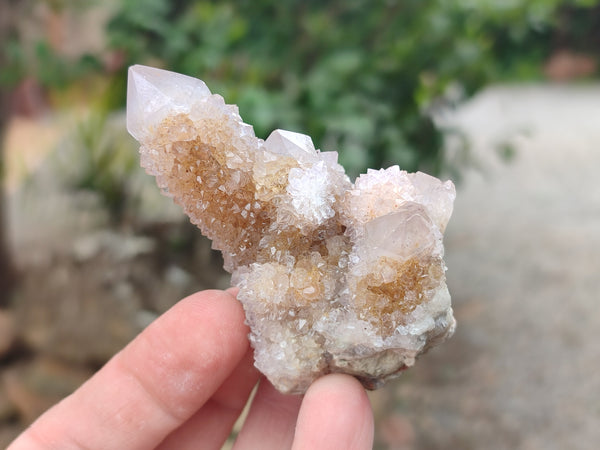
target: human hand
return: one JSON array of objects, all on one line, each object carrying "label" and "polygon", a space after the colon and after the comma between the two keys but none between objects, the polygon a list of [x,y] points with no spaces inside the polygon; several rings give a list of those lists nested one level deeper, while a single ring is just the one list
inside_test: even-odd
[{"label": "human hand", "polygon": [[46,412],[9,446],[8,450],[67,449],[218,449],[224,444],[254,385],[261,380],[247,418],[235,442],[234,449],[371,449],[373,438],[373,419],[369,401],[360,383],[348,375],[328,375],[317,380],[303,397],[279,394],[254,368],[252,352],[249,348],[243,310],[235,296],[236,290],[206,291],[195,294],[181,301],[153,323],[74,393]]}]

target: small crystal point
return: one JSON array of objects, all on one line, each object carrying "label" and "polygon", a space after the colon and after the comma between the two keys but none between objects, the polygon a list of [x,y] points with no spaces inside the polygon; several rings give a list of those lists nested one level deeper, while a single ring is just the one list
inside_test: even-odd
[{"label": "small crystal point", "polygon": [[155,127],[161,123],[167,116],[177,112],[188,113],[192,104],[212,94],[205,83],[198,79],[170,71],[139,65],[129,67],[128,78],[127,103],[127,128],[130,134],[138,140],[143,140],[151,134]]},{"label": "small crystal point", "polygon": [[432,226],[432,222],[423,206],[412,202],[405,202],[397,211],[377,218],[366,224],[366,237],[370,252],[379,255],[406,260],[424,251],[431,251],[439,238],[441,246],[441,237]]},{"label": "small crystal point", "polygon": [[314,155],[316,152],[312,139],[308,136],[300,133],[277,129],[272,132],[265,142],[265,147],[274,153],[282,155],[291,156],[301,161],[306,160],[308,155]]}]

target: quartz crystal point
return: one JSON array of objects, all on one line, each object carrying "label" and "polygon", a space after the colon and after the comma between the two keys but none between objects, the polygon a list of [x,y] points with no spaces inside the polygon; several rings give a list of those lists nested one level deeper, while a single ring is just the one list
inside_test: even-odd
[{"label": "quartz crystal point", "polygon": [[442,236],[452,211],[455,194],[454,185],[422,173],[409,174],[395,166],[380,170],[369,170],[352,184],[337,160],[337,153],[316,151],[309,136],[277,129],[264,141],[254,135],[253,128],[242,121],[236,106],[226,104],[221,96],[214,94],[198,79],[150,67],[134,66],[129,69],[127,125],[130,133],[140,142],[141,164],[155,178],[159,187],[178,204],[224,256],[225,269],[232,273],[232,283],[240,289],[238,297],[245,310],[257,368],[283,393],[302,393],[320,375],[338,371],[356,376],[367,388],[376,388],[414,363],[417,356],[452,335],[455,324],[445,277]]}]

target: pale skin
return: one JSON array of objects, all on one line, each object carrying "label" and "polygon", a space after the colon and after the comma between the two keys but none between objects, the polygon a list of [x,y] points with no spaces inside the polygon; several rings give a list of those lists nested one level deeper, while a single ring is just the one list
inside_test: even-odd
[{"label": "pale skin", "polygon": [[8,450],[134,449],[219,449],[228,437],[232,427],[257,382],[259,386],[247,418],[234,444],[234,449],[294,449],[371,449],[373,441],[373,416],[368,397],[359,382],[350,376],[338,374],[327,375],[315,381],[304,396],[282,395],[254,369],[241,304],[235,299],[235,289],[224,291],[204,291],[185,298],[152,324],[74,393],[46,412],[9,446]]}]

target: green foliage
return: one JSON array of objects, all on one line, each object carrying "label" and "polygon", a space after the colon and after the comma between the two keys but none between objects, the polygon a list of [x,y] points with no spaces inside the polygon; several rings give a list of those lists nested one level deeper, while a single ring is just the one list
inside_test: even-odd
[{"label": "green foliage", "polygon": [[430,111],[442,105],[451,105],[474,92],[487,82],[520,77],[539,78],[542,61],[550,54],[551,37],[560,24],[559,7],[590,7],[590,1],[535,0],[531,1],[464,0],[406,0],[371,2],[366,0],[310,1],[178,1],[156,0],[146,1],[124,0],[108,28],[111,45],[126,52],[128,63],[149,63],[202,78],[229,102],[238,104],[245,120],[254,125],[257,136],[264,137],[275,128],[291,129],[311,135],[317,145],[326,150],[340,150],[342,161],[352,174],[367,167],[397,163],[410,171],[419,168],[438,172],[443,160],[441,134],[432,121]]},{"label": "green foliage", "polygon": [[56,157],[57,168],[63,182],[68,187],[72,189],[91,192],[97,196],[108,212],[110,217],[114,224],[121,225],[125,223],[127,208],[134,199],[135,191],[131,185],[133,174],[139,171],[138,157],[131,145],[131,140],[121,133],[115,131],[114,127],[108,122],[105,114],[93,114],[80,123],[69,143],[63,147]]},{"label": "green foliage", "polygon": [[5,68],[0,71],[0,88],[7,86],[12,86],[25,77],[27,70],[27,65],[26,65],[22,47],[14,37],[7,37],[3,44],[3,47],[0,60],[4,63]]},{"label": "green foliage", "polygon": [[[439,172],[444,162],[443,131],[432,121],[432,112],[459,103],[489,82],[540,79],[544,61],[559,47],[596,54],[600,45],[600,6],[592,0],[390,0],[375,2],[364,0],[280,0],[276,2],[260,0],[119,0],[107,30],[110,50],[126,57],[120,71],[104,74],[111,79],[109,92],[103,92],[100,104],[108,111],[124,107],[127,65],[150,64],[204,79],[213,91],[224,96],[229,103],[238,103],[243,119],[254,125],[257,136],[265,138],[276,127],[308,133],[322,150],[339,150],[342,161],[352,175],[371,167],[397,164],[406,169]],[[45,86],[60,87],[101,70],[101,55],[86,55],[75,61],[66,61],[41,42],[33,51],[33,61],[13,37],[4,44],[10,70],[0,72],[0,83],[13,83],[32,71]],[[55,8],[82,8],[85,2],[74,0],[55,0]]]},{"label": "green foliage", "polygon": [[67,62],[58,54],[45,42],[38,42],[35,48],[35,68],[37,80],[44,86],[57,89],[64,89],[74,82],[81,79],[90,74],[96,72],[101,69],[100,63],[94,55],[88,54],[82,56],[73,61]]},{"label": "green foliage", "polygon": [[41,41],[37,42],[29,55],[23,45],[18,39],[11,37],[4,44],[5,63],[6,69],[0,70],[0,87],[12,87],[28,76],[36,79],[42,86],[52,89],[63,89],[75,82],[91,74],[102,70],[102,66],[98,57],[92,54],[86,54],[73,60],[67,60],[51,48],[47,42]]},{"label": "green foliage", "polygon": [[13,19],[0,24],[0,85],[0,89],[12,88],[25,78],[30,77],[35,78],[42,86],[53,89],[60,89],[102,69],[99,56],[88,53],[76,58],[67,58],[52,48],[48,41],[42,39],[30,42],[23,38],[29,31],[20,29],[19,18],[30,14],[35,8],[36,3],[43,3],[52,10],[56,12],[64,10],[68,10],[72,13],[80,12],[96,4],[99,0],[12,0],[0,5],[0,15],[4,14]]}]

